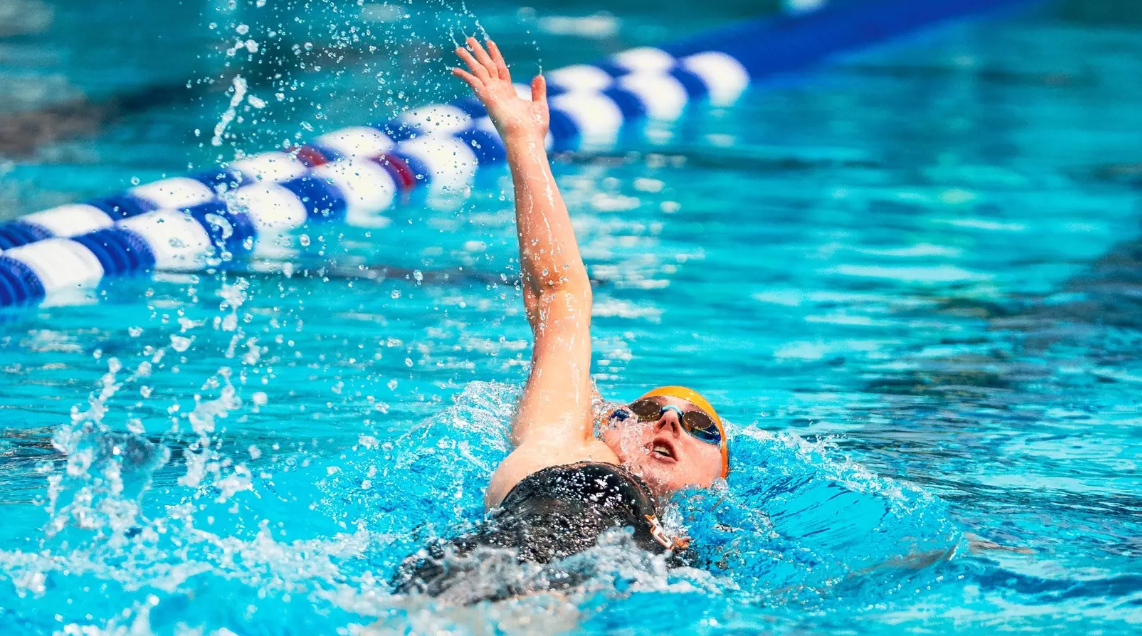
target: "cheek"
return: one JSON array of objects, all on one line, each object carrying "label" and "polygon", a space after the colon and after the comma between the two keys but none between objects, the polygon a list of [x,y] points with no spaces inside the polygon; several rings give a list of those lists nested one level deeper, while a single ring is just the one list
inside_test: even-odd
[{"label": "cheek", "polygon": [[646,433],[651,428],[639,422],[632,423],[621,423],[604,430],[601,436],[604,443],[614,451],[622,463],[635,459],[641,454],[645,454],[644,450]]},{"label": "cheek", "polygon": [[689,477],[706,488],[716,479],[721,476],[722,466],[721,448],[695,440],[693,445],[689,450],[695,461],[688,468]]}]

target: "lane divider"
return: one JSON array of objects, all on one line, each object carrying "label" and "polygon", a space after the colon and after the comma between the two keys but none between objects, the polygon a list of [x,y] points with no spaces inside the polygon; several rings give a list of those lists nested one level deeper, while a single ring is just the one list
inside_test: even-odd
[{"label": "lane divider", "polygon": [[[165,179],[84,203],[64,205],[0,224],[0,306],[36,303],[60,293],[89,288],[106,278],[164,270],[193,271],[252,253],[260,242],[309,224],[377,225],[385,220],[377,215],[422,189],[431,197],[465,197],[479,166],[500,163],[505,157],[503,145],[482,106],[472,97],[453,102],[412,109],[391,122],[335,130],[287,152],[273,151],[247,157],[199,174]],[[661,48],[643,47],[624,51],[598,64],[568,66],[548,73],[551,122],[548,144],[556,151],[614,146],[624,126],[643,120],[676,121],[697,101],[721,108],[733,104],[753,81],[813,63],[829,55],[901,35],[940,20],[977,13],[1021,0],[946,0],[928,3],[911,0],[871,0],[826,6],[813,12],[756,20]]]}]

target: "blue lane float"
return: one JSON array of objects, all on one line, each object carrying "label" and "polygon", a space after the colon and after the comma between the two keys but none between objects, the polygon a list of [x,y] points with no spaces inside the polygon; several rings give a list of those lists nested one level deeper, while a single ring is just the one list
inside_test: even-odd
[{"label": "blue lane float", "polygon": [[[161,270],[197,271],[219,261],[251,254],[259,243],[309,224],[376,225],[382,213],[420,187],[431,197],[456,198],[467,194],[479,166],[500,163],[504,158],[504,147],[480,104],[471,98],[413,109],[392,122],[335,130],[289,152],[274,151],[251,156],[200,174],[165,179],[110,196],[33,213],[0,226],[0,306],[37,303],[56,294],[96,286],[102,279]],[[556,150],[607,148],[617,143],[622,127],[641,120],[676,121],[691,103],[702,101],[718,107],[732,105],[753,81],[810,65],[830,55],[876,43],[940,21],[1014,4],[1020,0],[947,0],[939,3],[910,0],[872,0],[837,4],[805,14],[752,21],[661,48],[645,47],[624,51],[599,64],[564,67],[548,73],[551,122],[548,144]]]}]

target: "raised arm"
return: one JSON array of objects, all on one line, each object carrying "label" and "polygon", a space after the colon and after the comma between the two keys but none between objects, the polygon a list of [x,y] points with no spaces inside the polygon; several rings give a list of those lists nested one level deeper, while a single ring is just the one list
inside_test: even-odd
[{"label": "raised arm", "polygon": [[504,143],[513,180],[525,311],[534,337],[531,371],[512,425],[511,439],[516,448],[495,472],[486,495],[487,506],[496,506],[517,482],[541,468],[587,460],[618,462],[612,451],[592,435],[590,364],[591,357],[590,324],[592,297],[590,283],[580,255],[568,211],[556,185],[545,149],[548,121],[545,80],[538,75],[531,82],[531,100],[519,96],[511,82],[509,71],[496,45],[487,39],[487,51],[473,38],[467,38],[468,50],[457,47],[456,54],[465,61],[471,72],[456,68],[453,72],[468,83],[485,106]]}]

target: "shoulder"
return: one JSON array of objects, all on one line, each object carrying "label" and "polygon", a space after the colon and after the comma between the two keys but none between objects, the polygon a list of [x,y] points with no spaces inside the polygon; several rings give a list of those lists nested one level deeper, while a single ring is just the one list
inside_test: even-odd
[{"label": "shoulder", "polygon": [[594,462],[618,465],[619,461],[614,452],[600,440],[592,438],[584,443],[571,445],[540,441],[521,444],[502,462],[493,475],[485,497],[485,504],[489,508],[499,505],[508,492],[523,479],[534,473],[550,467],[571,464],[579,462]]}]

